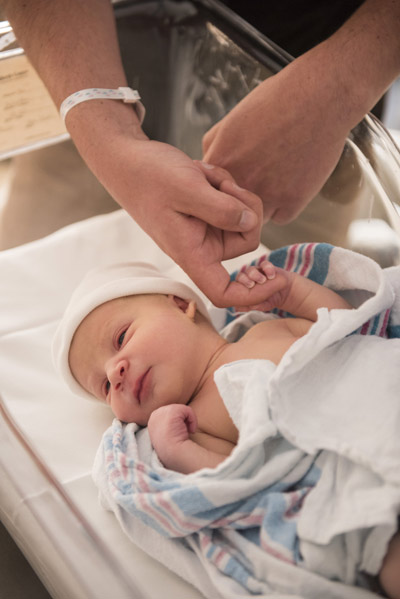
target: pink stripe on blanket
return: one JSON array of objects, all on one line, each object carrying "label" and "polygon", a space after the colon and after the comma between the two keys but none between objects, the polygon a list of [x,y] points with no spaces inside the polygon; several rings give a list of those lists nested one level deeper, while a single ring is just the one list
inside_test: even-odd
[{"label": "pink stripe on blanket", "polygon": [[286,264],[284,268],[286,269],[284,270],[290,270],[292,267],[294,263],[296,254],[299,247],[299,244],[294,244],[290,249],[289,253],[288,254]]},{"label": "pink stripe on blanket", "polygon": [[[261,546],[264,551],[269,554],[277,558],[278,559],[290,564],[295,564],[295,560],[291,556],[286,554],[281,550],[279,550],[271,545],[265,534],[262,534],[266,531],[262,528],[261,535]],[[289,554],[289,549],[288,552]]]},{"label": "pink stripe on blanket", "polygon": [[220,547],[213,558],[214,563],[217,567],[221,568],[221,563],[224,559],[225,558],[230,558],[230,554],[224,549]]},{"label": "pink stripe on blanket", "polygon": [[212,544],[212,540],[210,535],[201,531],[200,532],[200,545],[204,553],[207,551]]},{"label": "pink stripe on blanket", "polygon": [[[199,528],[199,526],[193,523],[192,525],[187,522],[181,518],[178,512],[169,501],[164,498],[164,493],[158,493],[156,496],[156,501],[158,505],[168,513],[184,532],[191,533],[196,532]],[[168,494],[168,492],[165,493]]]},{"label": "pink stripe on blanket", "polygon": [[368,333],[369,328],[371,323],[369,322],[371,321],[367,321],[362,327],[360,333],[362,335],[367,335]]},{"label": "pink stripe on blanket", "polygon": [[139,487],[140,490],[145,492],[147,493],[151,492],[151,489],[145,478],[146,472],[146,468],[144,464],[140,462],[138,462],[135,466],[135,468],[137,475]]},{"label": "pink stripe on blanket", "polygon": [[168,522],[168,520],[164,517],[153,507],[148,499],[148,495],[138,494],[138,501],[143,512],[150,515],[154,520],[158,522],[161,527],[168,532],[172,537],[179,536],[179,532]]},{"label": "pink stripe on blanket", "polygon": [[386,331],[390,313],[390,309],[387,309],[385,313],[384,319],[379,334],[380,337],[386,337],[387,335],[387,331]]},{"label": "pink stripe on blanket", "polygon": [[233,523],[240,523],[241,527],[245,525],[249,527],[261,525],[264,517],[263,511],[259,510],[260,511],[255,510],[253,514],[245,514],[235,513],[235,515],[230,518],[225,517],[212,522],[213,527],[226,527]]},{"label": "pink stripe on blanket", "polygon": [[[152,491],[151,487],[146,480],[146,469],[145,465],[139,462],[136,466],[136,470],[139,489],[143,492],[139,494],[139,501],[143,510],[146,512],[151,514],[155,520],[157,520],[160,524],[162,526],[174,536],[181,531],[170,524],[166,517],[165,517],[154,507],[151,504],[148,497],[152,495]],[[166,511],[173,515],[171,516],[177,520],[178,520],[168,504],[162,497],[161,494],[154,494],[153,497],[156,503],[162,504],[162,508]],[[168,505],[168,509],[166,509]]]},{"label": "pink stripe on blanket", "polygon": [[121,475],[126,482],[129,478],[130,468],[129,464],[127,464],[127,458],[126,454],[122,454],[120,461],[121,467]]},{"label": "pink stripe on blanket", "polygon": [[314,248],[316,244],[314,243],[309,243],[311,244],[307,244],[305,251],[303,254],[304,258],[304,262],[302,267],[301,268],[299,274],[303,276],[305,276],[310,266],[311,262],[311,258]]}]

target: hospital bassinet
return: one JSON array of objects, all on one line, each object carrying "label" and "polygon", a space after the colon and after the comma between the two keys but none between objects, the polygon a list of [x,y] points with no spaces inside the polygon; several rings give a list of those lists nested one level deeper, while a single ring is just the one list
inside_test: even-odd
[{"label": "hospital bassinet", "polygon": [[[143,597],[201,598],[196,589],[151,558],[129,541],[123,534],[113,516],[100,508],[90,474],[93,458],[102,434],[112,420],[108,410],[71,396],[52,370],[50,352],[52,334],[74,287],[90,267],[130,257],[155,261],[162,268],[171,268],[171,262],[124,212],[118,212],[72,225],[48,237],[0,254],[1,291],[0,296],[0,517],[54,598],[74,599],[101,599]],[[161,1],[115,2],[120,43],[129,84],[140,91],[147,110],[145,129],[149,136],[178,146],[194,158],[201,158],[201,135],[265,77],[271,76],[288,63],[291,57],[215,0]],[[352,221],[372,216],[389,227],[393,236],[380,243],[378,249],[367,247],[366,251],[378,251],[378,257],[393,264],[399,262],[399,226],[396,208],[400,199],[400,156],[394,142],[377,120],[368,116],[352,132],[340,163],[318,199],[323,207],[323,220],[329,223],[329,230],[318,234],[323,237],[341,225],[350,195],[353,201],[349,222],[348,245],[357,237],[351,231]],[[65,139],[65,133],[58,123],[45,131],[39,129],[35,137],[7,137],[1,148],[3,158]],[[2,52],[0,67],[23,55],[18,48]],[[202,572],[195,562],[189,577],[181,573],[194,584]],[[277,238],[276,244],[286,235],[285,228],[268,234],[267,239]],[[244,262],[244,258],[232,262],[232,266]],[[288,227],[287,236],[297,235]]]}]

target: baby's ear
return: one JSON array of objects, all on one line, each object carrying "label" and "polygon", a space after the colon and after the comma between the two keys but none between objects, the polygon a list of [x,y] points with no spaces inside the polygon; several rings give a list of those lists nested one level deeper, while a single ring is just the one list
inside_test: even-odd
[{"label": "baby's ear", "polygon": [[174,301],[182,311],[182,312],[186,313],[189,318],[194,319],[197,307],[195,302],[191,300],[192,301],[188,301],[174,295],[169,295],[168,297]]}]

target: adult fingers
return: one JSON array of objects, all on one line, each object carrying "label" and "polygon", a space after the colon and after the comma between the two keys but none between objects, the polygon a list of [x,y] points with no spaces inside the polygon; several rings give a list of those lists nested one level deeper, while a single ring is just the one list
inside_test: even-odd
[{"label": "adult fingers", "polygon": [[221,167],[197,160],[194,160],[195,165],[199,168],[206,178],[209,183],[218,189],[219,189],[223,181],[228,180],[232,181],[234,180],[231,174],[225,169]]},{"label": "adult fingers", "polygon": [[244,232],[250,231],[257,227],[261,227],[262,209],[262,204],[258,196],[236,186],[230,173],[222,168],[204,164],[199,161],[192,161],[194,168],[190,173],[186,172],[184,181],[185,191],[182,190],[182,179],[179,187],[175,188],[172,198],[171,206],[175,211],[184,215],[196,217],[212,226],[222,230]]},{"label": "adult fingers", "polygon": [[[261,218],[262,209],[261,200],[256,202],[252,201],[251,207],[236,195],[216,189],[204,179],[204,185],[196,189],[196,202],[191,202],[189,206],[183,202],[180,206],[179,201],[174,202],[177,209],[183,213],[197,218],[219,229],[227,231],[246,232],[261,227]],[[233,187],[233,183],[229,181],[224,181],[223,185],[231,184]]]}]

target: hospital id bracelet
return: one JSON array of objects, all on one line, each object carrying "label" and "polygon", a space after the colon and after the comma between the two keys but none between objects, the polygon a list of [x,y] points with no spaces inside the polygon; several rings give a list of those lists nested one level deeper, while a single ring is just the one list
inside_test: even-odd
[{"label": "hospital id bracelet", "polygon": [[60,107],[60,115],[64,122],[67,114],[71,108],[84,101],[96,99],[102,99],[121,100],[125,103],[130,103],[135,104],[135,109],[141,125],[145,116],[145,108],[140,99],[139,92],[128,87],[120,87],[117,89],[113,89],[93,88],[81,90],[70,95],[63,101]]}]

